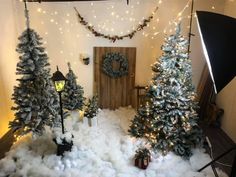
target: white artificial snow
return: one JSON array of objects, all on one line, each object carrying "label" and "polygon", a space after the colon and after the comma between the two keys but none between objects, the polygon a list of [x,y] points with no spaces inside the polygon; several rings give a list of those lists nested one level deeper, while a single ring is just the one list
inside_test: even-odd
[{"label": "white artificial snow", "polygon": [[[158,154],[152,154],[152,160],[146,170],[142,170],[134,166],[133,158],[136,150],[143,142],[127,135],[130,119],[134,117],[135,111],[129,108],[121,108],[115,111],[102,110],[97,114],[98,122],[98,127],[89,127],[78,121],[79,117],[70,116],[65,122],[66,129],[74,135],[74,145],[71,152],[66,152],[64,158],[56,155],[56,146],[52,140],[52,135],[50,131],[41,137],[33,140],[29,135],[23,138],[15,144],[7,154],[5,158],[0,161],[0,177],[4,177],[9,175],[9,177],[214,177],[213,171],[209,168],[200,173],[196,171],[211,160],[209,156],[201,149],[195,149],[193,155],[190,160],[184,160],[180,157],[170,153],[165,156]],[[222,171],[218,170],[220,177],[227,177]]]},{"label": "white artificial snow", "polygon": [[67,141],[65,142],[70,143],[73,141],[73,135],[70,131],[66,131],[63,135],[62,132],[61,128],[57,128],[55,129],[54,129],[53,133],[53,137],[56,141],[57,144],[63,144],[63,141]]}]

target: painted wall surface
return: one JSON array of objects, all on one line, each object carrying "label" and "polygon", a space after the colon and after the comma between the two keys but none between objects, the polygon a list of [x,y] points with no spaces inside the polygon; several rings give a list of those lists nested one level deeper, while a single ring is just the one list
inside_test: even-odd
[{"label": "painted wall surface", "polygon": [[[71,63],[73,69],[78,77],[78,81],[84,88],[86,97],[91,96],[93,92],[93,46],[137,47],[136,80],[136,85],[147,85],[152,75],[150,66],[161,54],[160,47],[164,40],[164,37],[174,32],[175,25],[173,21],[181,20],[182,24],[183,34],[187,37],[189,29],[190,1],[186,0],[177,1],[175,0],[147,0],[143,1],[139,0],[131,0],[129,7],[124,0],[114,0],[112,1],[104,1],[91,3],[87,2],[53,3],[29,3],[28,8],[30,12],[31,27],[37,31],[42,37],[49,56],[52,70],[54,72],[57,64],[61,71],[66,74],[67,70],[67,62]],[[13,0],[1,0],[0,10],[0,19],[1,29],[0,34],[1,40],[1,57],[0,66],[1,92],[0,99],[3,105],[4,109],[9,110],[12,103],[9,101],[15,84],[16,76],[14,75],[16,66],[18,59],[15,52],[15,48],[18,42],[17,38],[25,28],[24,10],[24,6],[22,2]],[[102,38],[96,38],[83,26],[79,24],[73,8],[75,6],[84,18],[99,31],[106,34],[116,34],[120,35],[128,33],[139,24],[139,22],[150,15],[157,5],[159,8],[152,21],[147,28],[142,31],[137,33],[132,40],[126,39],[114,43]],[[197,31],[195,17],[193,20],[193,32],[196,36],[192,38],[191,45],[191,56],[193,67],[193,82],[197,86],[204,64],[204,60],[199,39],[199,35]],[[223,12],[224,8],[224,0],[195,0],[194,10],[206,10],[210,11]],[[80,54],[87,54],[90,58],[92,62],[88,65],[84,65],[79,58]],[[1,120],[0,129],[7,126],[9,118]],[[8,47],[4,46],[6,40],[11,42]],[[5,110],[0,108],[1,112],[4,111],[3,117],[9,117],[5,115]],[[11,19],[7,21],[6,17]]]},{"label": "painted wall surface", "polygon": [[[222,128],[236,143],[236,79],[233,79],[217,96],[217,103],[219,106],[219,107],[223,108],[225,112],[222,118]],[[225,5],[225,14],[229,16],[234,17],[236,18],[236,1],[234,0],[228,0]]]},{"label": "painted wall surface", "polygon": [[14,15],[14,10],[15,8],[12,2],[14,1],[5,0],[1,0],[0,5],[0,40],[1,38],[0,47],[0,138],[8,129],[8,122],[13,119],[13,113],[11,110],[12,103],[11,99],[11,95],[13,91],[13,87],[15,83],[16,78],[15,73],[16,68],[17,56],[15,51],[16,39],[16,31],[15,24],[16,18]]}]

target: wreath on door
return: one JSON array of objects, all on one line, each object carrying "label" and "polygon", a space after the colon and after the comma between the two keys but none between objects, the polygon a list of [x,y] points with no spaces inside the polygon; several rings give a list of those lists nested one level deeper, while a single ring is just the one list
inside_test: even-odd
[{"label": "wreath on door", "polygon": [[[126,57],[120,53],[106,53],[103,60],[102,67],[103,72],[109,76],[113,78],[116,78],[121,77],[127,75],[128,75],[128,61]],[[113,67],[113,62],[118,62],[119,65],[119,69],[117,70],[116,71]]]}]

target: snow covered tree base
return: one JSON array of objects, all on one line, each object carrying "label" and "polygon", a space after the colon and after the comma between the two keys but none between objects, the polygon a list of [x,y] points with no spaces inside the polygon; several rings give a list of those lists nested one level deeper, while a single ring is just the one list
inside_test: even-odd
[{"label": "snow covered tree base", "polygon": [[88,125],[90,127],[94,127],[98,126],[98,121],[97,117],[90,118],[84,117],[83,120],[83,124]]},{"label": "snow covered tree base", "polygon": [[[59,156],[63,156],[64,154],[64,152],[69,151],[71,151],[73,146],[73,141],[69,142],[66,142],[65,138],[63,141],[63,144],[57,144],[57,155]],[[54,142],[56,143],[55,140]]]},{"label": "snow covered tree base", "polygon": [[74,138],[73,134],[69,133],[71,132],[66,132],[65,134],[61,134],[57,132],[57,133],[54,134],[56,135],[53,139],[53,140],[57,146],[57,155],[59,156],[63,156],[64,154],[64,152],[68,151],[72,151],[71,150],[73,146],[73,138]]}]

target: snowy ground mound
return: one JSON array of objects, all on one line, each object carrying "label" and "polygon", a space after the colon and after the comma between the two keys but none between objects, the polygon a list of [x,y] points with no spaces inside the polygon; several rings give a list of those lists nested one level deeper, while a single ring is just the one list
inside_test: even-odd
[{"label": "snowy ground mound", "polygon": [[[72,152],[67,152],[63,158],[55,155],[56,151],[56,147],[52,140],[52,136],[49,130],[44,136],[43,136],[34,140],[29,136],[25,137],[16,143],[6,155],[6,157],[0,161],[0,177],[10,176],[11,177],[215,177],[210,168],[209,168],[200,173],[195,171],[210,161],[210,157],[201,149],[195,149],[194,154],[189,161],[184,160],[172,153],[170,153],[164,157],[159,154],[155,154],[152,158],[152,161],[146,170],[140,170],[134,166],[133,158],[136,150],[139,146],[141,141],[133,139],[127,135],[127,131],[130,119],[132,119],[135,113],[133,109],[125,108],[121,108],[115,111],[103,110],[98,113],[98,127],[89,127],[79,122],[75,115],[67,119],[65,123],[67,130],[72,132],[74,136],[74,144]],[[220,177],[227,177],[223,172],[218,170]]]}]

